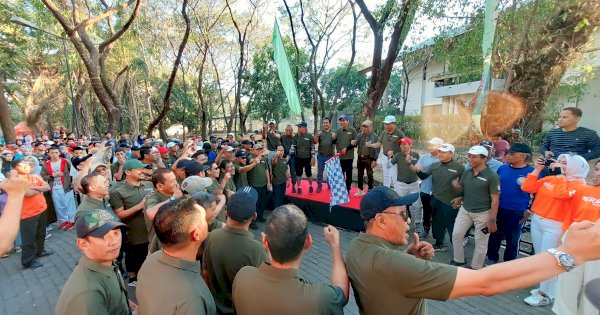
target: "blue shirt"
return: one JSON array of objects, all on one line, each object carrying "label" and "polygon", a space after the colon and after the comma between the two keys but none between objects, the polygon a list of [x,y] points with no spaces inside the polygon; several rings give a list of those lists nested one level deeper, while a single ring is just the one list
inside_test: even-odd
[{"label": "blue shirt", "polygon": [[501,191],[499,199],[499,207],[508,210],[518,210],[523,211],[528,209],[530,201],[530,194],[521,190],[521,186],[528,174],[535,169],[529,165],[523,168],[514,168],[507,164],[500,166],[497,172],[500,179]]},{"label": "blue shirt", "polygon": [[[439,158],[437,156],[433,156],[429,153],[422,155],[417,162],[417,164],[419,164],[423,166],[423,172],[428,173],[429,173],[429,170],[430,166],[434,163],[439,162]],[[430,176],[423,180],[422,179],[420,190],[420,192],[430,195],[432,194],[432,177]]]}]

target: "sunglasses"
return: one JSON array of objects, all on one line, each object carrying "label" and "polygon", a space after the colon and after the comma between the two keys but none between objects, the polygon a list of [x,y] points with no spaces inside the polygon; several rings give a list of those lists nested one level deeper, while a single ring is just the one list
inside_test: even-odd
[{"label": "sunglasses", "polygon": [[408,217],[408,213],[407,211],[403,211],[400,213],[383,212],[381,212],[385,214],[400,215],[406,223],[407,220],[408,222],[409,215]]}]

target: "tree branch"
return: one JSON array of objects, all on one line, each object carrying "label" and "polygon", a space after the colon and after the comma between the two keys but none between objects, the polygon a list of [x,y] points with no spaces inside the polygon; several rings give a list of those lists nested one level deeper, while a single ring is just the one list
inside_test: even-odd
[{"label": "tree branch", "polygon": [[[135,0],[131,0],[127,3],[124,3],[114,7],[108,9],[102,13],[96,16],[91,17],[77,24],[74,28],[75,31],[80,30],[78,29],[84,28],[90,25],[92,25],[105,18],[107,18],[122,10],[123,10],[129,7]],[[104,2],[103,0],[103,4],[107,4]]]},{"label": "tree branch", "polygon": [[[110,38],[99,45],[99,50],[101,53],[110,45],[118,39],[126,32],[133,22],[138,13],[140,9],[142,0],[135,0],[136,4],[133,12],[127,21],[120,30],[113,34]],[[187,0],[185,1],[187,4]]]}]

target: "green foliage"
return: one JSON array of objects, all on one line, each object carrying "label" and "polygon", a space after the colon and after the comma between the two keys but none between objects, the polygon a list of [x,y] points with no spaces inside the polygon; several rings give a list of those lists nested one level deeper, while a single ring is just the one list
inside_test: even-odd
[{"label": "green foliage", "polygon": [[332,111],[355,112],[362,112],[369,80],[365,75],[357,72],[364,68],[362,65],[354,65],[351,69],[346,80],[344,78],[348,66],[348,62],[335,68],[326,70],[322,76],[323,88],[326,104],[334,104],[336,100],[334,100],[336,91],[340,90],[339,98],[337,107]]}]

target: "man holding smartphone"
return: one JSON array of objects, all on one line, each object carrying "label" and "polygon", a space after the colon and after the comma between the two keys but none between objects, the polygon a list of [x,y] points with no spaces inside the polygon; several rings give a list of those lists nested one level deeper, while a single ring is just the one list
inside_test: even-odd
[{"label": "man holding smartphone", "polygon": [[468,161],[471,168],[463,173],[459,182],[458,178],[452,182],[456,191],[462,192],[463,197],[458,197],[453,200],[454,205],[462,204],[456,218],[452,236],[452,241],[454,252],[454,259],[449,263],[456,266],[462,266],[466,265],[463,242],[467,231],[474,223],[475,227],[475,248],[471,265],[472,269],[477,270],[483,268],[484,262],[486,256],[489,237],[489,233],[494,233],[497,229],[496,220],[499,204],[500,182],[497,174],[487,167],[486,162],[489,152],[484,146],[474,146],[468,150]]}]

